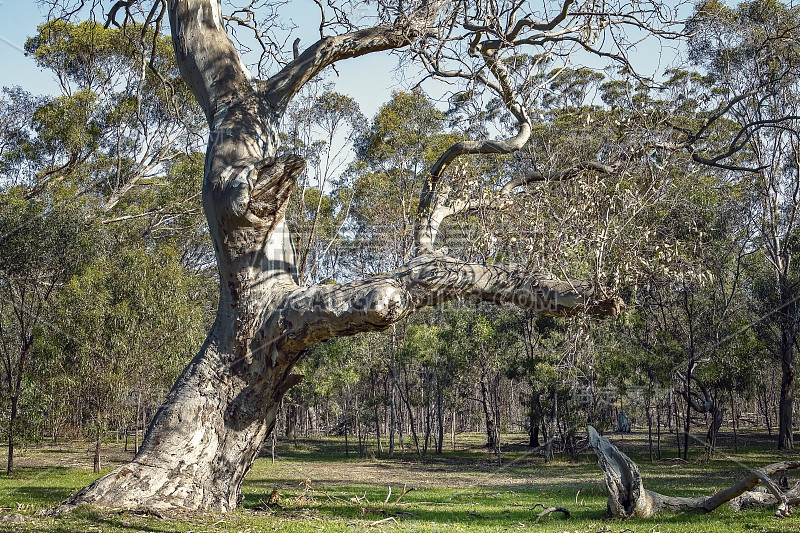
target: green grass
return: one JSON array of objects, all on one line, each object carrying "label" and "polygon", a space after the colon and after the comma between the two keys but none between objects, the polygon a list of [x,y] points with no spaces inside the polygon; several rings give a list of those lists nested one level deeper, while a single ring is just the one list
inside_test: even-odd
[{"label": "green grass", "polygon": [[[502,466],[480,446],[480,435],[461,437],[457,450],[420,460],[408,448],[394,459],[344,457],[343,440],[334,438],[309,439],[279,444],[277,461],[260,457],[244,484],[244,501],[240,510],[226,514],[189,513],[159,518],[135,514],[82,509],[63,517],[43,517],[36,513],[56,504],[94,479],[85,446],[73,443],[32,447],[17,461],[21,465],[12,478],[0,475],[0,505],[5,513],[17,514],[15,523],[0,521],[0,531],[29,532],[270,532],[438,531],[493,532],[537,531],[546,532],[793,532],[800,531],[800,518],[776,520],[769,509],[735,512],[726,507],[707,515],[688,513],[665,513],[652,520],[617,521],[606,518],[602,475],[590,451],[575,460],[559,457],[549,465],[525,447],[521,436],[507,436]],[[751,434],[749,444],[737,453],[723,454],[710,461],[703,460],[700,446],[688,463],[665,461],[649,463],[643,436],[628,436],[615,442],[640,464],[647,488],[672,495],[693,496],[710,493],[734,483],[748,469],[785,458],[773,450],[773,445]],[[568,519],[557,513],[535,520],[543,505],[567,507],[572,515]],[[131,456],[112,446],[109,451],[111,467]],[[404,486],[415,489],[394,503]],[[268,503],[275,490],[280,496],[278,503]],[[390,485],[393,493],[386,503]]]}]

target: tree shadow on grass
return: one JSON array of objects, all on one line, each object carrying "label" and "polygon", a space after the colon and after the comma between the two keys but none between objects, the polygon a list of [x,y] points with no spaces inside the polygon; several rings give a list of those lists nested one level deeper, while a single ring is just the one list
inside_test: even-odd
[{"label": "tree shadow on grass", "polygon": [[265,510],[277,518],[290,520],[309,512],[322,519],[334,520],[376,522],[393,517],[400,524],[418,525],[433,524],[444,527],[460,525],[476,526],[481,529],[496,530],[507,528],[511,524],[532,525],[545,506],[567,506],[573,516],[568,521],[559,513],[542,518],[540,523],[547,522],[567,525],[575,521],[595,521],[605,517],[605,497],[599,494],[582,494],[587,500],[578,505],[571,504],[575,497],[573,489],[543,491],[520,485],[513,490],[487,487],[453,491],[423,488],[406,493],[399,504],[395,503],[403,490],[397,486],[389,497],[385,485],[375,484],[341,485],[303,491],[287,490],[279,504],[268,505],[271,492],[262,490],[248,493],[242,506],[247,510]]},{"label": "tree shadow on grass", "polygon": [[89,529],[104,531],[138,532],[151,533],[166,533],[176,531],[168,522],[160,522],[154,519],[147,520],[148,523],[143,523],[139,520],[133,521],[132,516],[127,513],[117,513],[112,515],[107,512],[87,507],[82,507],[56,518],[56,522],[53,528],[48,528],[48,532],[71,533],[78,531],[85,531]]}]

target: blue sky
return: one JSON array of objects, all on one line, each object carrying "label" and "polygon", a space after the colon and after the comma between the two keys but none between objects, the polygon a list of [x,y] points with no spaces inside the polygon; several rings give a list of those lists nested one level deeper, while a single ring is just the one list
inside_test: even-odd
[{"label": "blue sky", "polygon": [[[41,11],[34,0],[0,0],[0,86],[10,86],[19,85],[34,94],[57,94],[59,90],[58,84],[49,72],[40,70],[31,58],[25,57],[23,48],[26,39],[36,33],[36,27],[44,21],[45,13]],[[339,77],[332,73],[331,79],[337,83],[337,90],[347,93],[357,100],[366,116],[372,116],[380,105],[388,100],[392,89],[401,88],[402,83],[394,77],[392,70],[397,61],[386,54],[375,54],[371,56],[349,60],[336,65]],[[306,20],[315,25],[319,23],[315,16],[303,16],[307,13],[313,13],[316,8],[312,0],[295,0],[293,7],[299,20]],[[309,27],[308,36],[309,42],[301,42],[301,48],[310,44],[310,39],[314,38],[313,28]]]},{"label": "blue sky", "polygon": [[31,58],[25,57],[23,48],[27,38],[35,34],[37,25],[43,21],[44,17],[34,0],[0,0],[0,86],[7,86],[20,85],[30,92],[40,94],[53,94],[59,89],[51,73],[40,71]]},{"label": "blue sky", "polygon": [[[44,16],[34,0],[0,0],[0,86],[18,85],[35,94],[56,94],[60,91],[54,77],[48,72],[40,71],[32,60],[24,55],[23,48],[26,38],[36,33],[36,26],[44,20]],[[397,61],[387,54],[373,54],[365,57],[348,60],[335,65],[339,76],[331,73],[330,79],[336,82],[338,91],[348,94],[358,101],[367,117],[373,116],[378,107],[389,99],[392,89],[408,88],[393,71]],[[289,7],[294,21],[302,24],[300,34],[304,39],[301,43],[301,49],[316,38],[317,12],[313,0],[293,0]],[[668,66],[675,54],[674,50],[663,49],[648,42],[641,46],[633,58],[641,67],[644,74],[652,74],[656,71],[661,72]]]}]

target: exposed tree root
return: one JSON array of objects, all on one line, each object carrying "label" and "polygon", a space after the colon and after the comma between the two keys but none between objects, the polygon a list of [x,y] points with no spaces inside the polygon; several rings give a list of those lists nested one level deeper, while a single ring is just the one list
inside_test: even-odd
[{"label": "exposed tree root", "polygon": [[[791,516],[793,506],[800,503],[800,483],[786,493],[769,477],[800,467],[800,460],[779,462],[751,471],[733,486],[709,496],[689,498],[667,496],[645,489],[638,466],[607,439],[599,435],[593,427],[589,426],[588,430],[591,445],[598,457],[598,463],[605,474],[606,489],[608,496],[608,510],[610,515],[617,518],[642,517],[650,517],[664,509],[683,511],[711,512],[721,505],[730,502],[733,507],[737,509],[748,506],[763,506],[779,504],[775,516],[782,518]],[[753,490],[759,483],[763,484],[770,493]]]}]

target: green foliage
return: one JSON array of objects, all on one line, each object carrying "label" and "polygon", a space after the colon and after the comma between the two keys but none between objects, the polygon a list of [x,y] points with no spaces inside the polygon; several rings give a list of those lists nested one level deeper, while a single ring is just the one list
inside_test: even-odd
[{"label": "green foliage", "polygon": [[33,116],[34,128],[38,135],[38,140],[43,143],[46,150],[51,153],[79,154],[87,150],[97,150],[102,128],[96,121],[94,116],[97,109],[98,101],[97,95],[88,90],[82,90],[72,95],[57,97],[37,109]]},{"label": "green foliage", "polygon": [[159,402],[201,343],[209,324],[203,320],[203,303],[196,299],[203,292],[204,279],[189,274],[180,264],[178,254],[164,245],[153,250],[142,246],[122,249],[109,256],[100,256],[66,285],[58,300],[51,319],[61,327],[48,333],[43,348],[49,355],[50,378],[57,382],[61,372],[67,371],[72,380],[63,383],[62,395],[81,399],[88,410],[81,414],[88,422],[103,423],[109,415],[130,416],[134,413],[119,413],[119,405],[136,410],[130,397],[141,392],[150,403]]},{"label": "green foliage", "polygon": [[421,91],[408,92],[394,91],[389,102],[381,106],[374,118],[369,133],[359,142],[359,156],[366,160],[378,163],[390,163],[397,168],[409,168],[416,164],[432,163],[434,158],[438,156],[437,148],[430,140],[442,131],[444,124],[444,116]]}]

